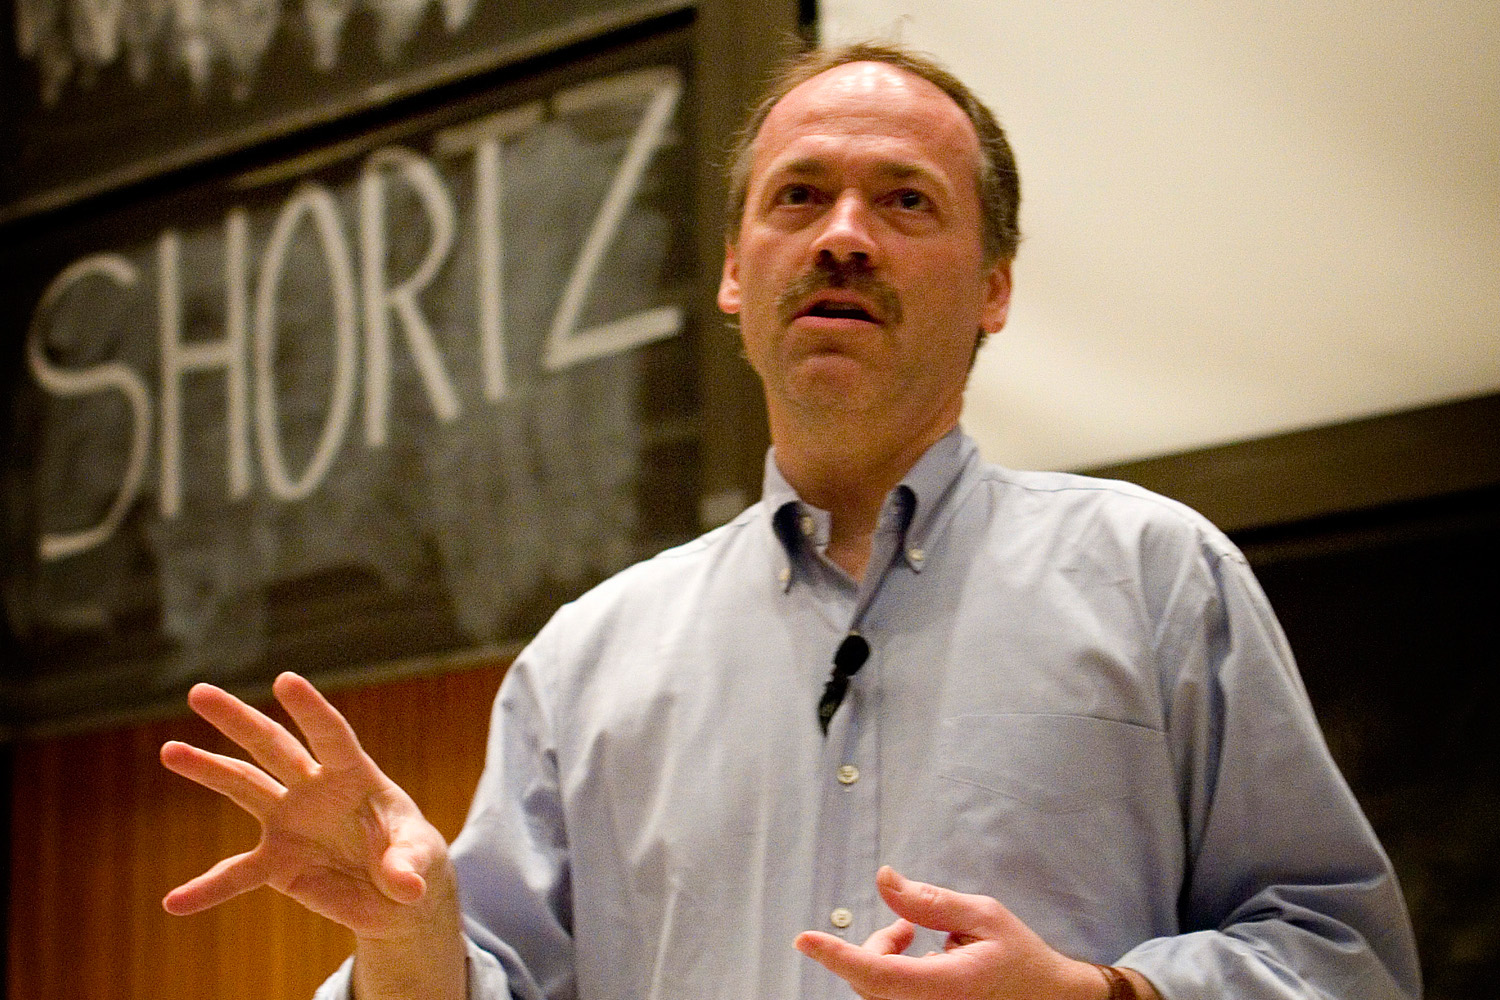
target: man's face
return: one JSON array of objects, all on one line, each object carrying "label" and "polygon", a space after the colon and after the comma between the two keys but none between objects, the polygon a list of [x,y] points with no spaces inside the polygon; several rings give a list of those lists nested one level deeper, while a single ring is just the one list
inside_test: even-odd
[{"label": "man's face", "polygon": [[772,109],[759,133],[737,242],[728,247],[718,301],[725,313],[738,313],[747,355],[764,382],[772,423],[844,411],[898,422],[916,435],[957,420],[977,332],[999,330],[1005,319],[1010,290],[1009,263],[985,264],[977,189],[978,141],[966,115],[945,93],[929,82],[884,63],[862,62],[839,66],[797,86]]}]

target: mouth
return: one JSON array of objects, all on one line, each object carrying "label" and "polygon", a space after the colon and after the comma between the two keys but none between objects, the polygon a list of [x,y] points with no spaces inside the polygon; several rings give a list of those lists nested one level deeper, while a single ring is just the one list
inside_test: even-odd
[{"label": "mouth", "polygon": [[848,320],[879,324],[884,321],[874,307],[861,301],[840,297],[818,296],[804,304],[794,315],[794,319],[808,318],[836,320]]},{"label": "mouth", "polygon": [[783,323],[789,325],[796,320],[808,320],[832,324],[871,324],[879,326],[896,325],[901,322],[901,302],[896,290],[881,278],[873,275],[856,275],[835,280],[834,276],[815,271],[792,281],[777,299],[777,310]]}]

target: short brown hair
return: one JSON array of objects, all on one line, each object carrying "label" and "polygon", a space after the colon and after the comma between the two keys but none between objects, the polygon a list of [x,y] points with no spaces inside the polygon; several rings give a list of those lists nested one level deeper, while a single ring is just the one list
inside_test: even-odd
[{"label": "short brown hair", "polygon": [[728,188],[726,234],[731,243],[738,239],[758,134],[771,109],[794,88],[822,73],[844,64],[867,61],[885,63],[929,81],[949,96],[969,118],[978,137],[981,154],[976,169],[976,184],[981,207],[983,249],[989,262],[1014,259],[1020,240],[1018,214],[1020,197],[1018,172],[1011,146],[995,116],[964,83],[928,56],[885,42],[861,42],[831,48],[810,50],[785,59],[759,104],[755,107],[732,148],[727,168]]}]

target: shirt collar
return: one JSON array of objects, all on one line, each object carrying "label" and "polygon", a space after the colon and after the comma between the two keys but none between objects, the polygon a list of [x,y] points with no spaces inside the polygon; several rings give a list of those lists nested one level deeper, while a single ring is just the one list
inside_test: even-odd
[{"label": "shirt collar", "polygon": [[[929,557],[940,515],[965,469],[977,460],[977,446],[957,426],[924,453],[885,499],[877,532],[894,531],[904,533],[902,557],[915,572],[920,572]],[[766,455],[763,488],[763,503],[772,516],[772,526],[789,560],[779,575],[783,589],[790,588],[792,570],[805,546],[821,547],[828,543],[832,515],[802,500],[778,469],[773,448]]]}]

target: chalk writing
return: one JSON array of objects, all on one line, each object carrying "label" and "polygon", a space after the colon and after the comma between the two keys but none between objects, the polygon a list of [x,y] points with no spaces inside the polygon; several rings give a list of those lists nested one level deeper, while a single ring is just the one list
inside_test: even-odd
[{"label": "chalk writing", "polygon": [[671,272],[685,209],[680,163],[676,118],[683,87],[677,70],[657,67],[597,81],[435,132],[422,141],[386,146],[319,174],[259,185],[198,223],[171,222],[139,243],[81,254],[52,274],[28,319],[23,359],[43,414],[29,516],[36,571],[7,570],[8,611],[22,634],[109,630],[122,613],[116,578],[122,564],[146,565],[160,593],[161,628],[177,645],[170,677],[197,676],[254,662],[265,651],[265,612],[255,595],[275,581],[364,566],[395,593],[437,567],[456,622],[473,641],[496,639],[527,594],[558,582],[598,576],[631,560],[640,446],[638,347],[675,337],[683,329],[682,277]]},{"label": "chalk writing", "polygon": [[[344,438],[355,403],[358,356],[364,349],[364,442],[374,449],[385,445],[389,434],[393,322],[399,326],[435,416],[447,423],[460,417],[462,406],[419,298],[449,259],[455,241],[456,209],[434,162],[406,148],[384,148],[366,158],[358,183],[359,279],[338,204],[332,192],[315,183],[304,184],[282,205],[262,254],[255,289],[253,329],[247,360],[247,217],[243,208],[230,208],[224,222],[225,337],[217,341],[183,341],[180,312],[181,235],[169,229],[157,241],[161,469],[160,514],[170,519],[181,509],[181,394],[185,374],[221,369],[227,383],[228,496],[243,498],[253,479],[245,433],[253,423],[260,465],[271,496],[286,501],[304,499],[323,481]],[[647,72],[562,94],[556,103],[560,115],[618,103],[644,91],[649,101],[572,270],[546,340],[545,366],[555,371],[678,333],[683,321],[679,306],[657,306],[580,332],[578,316],[678,103],[681,87],[672,73]],[[317,245],[331,299],[335,351],[328,408],[311,457],[299,474],[289,469],[280,437],[274,380],[281,284],[293,243],[306,231]],[[44,347],[56,302],[84,280],[106,280],[127,293],[141,284],[136,266],[115,254],[97,254],[72,263],[45,291],[32,322],[25,355],[32,374],[47,392],[66,397],[114,390],[126,394],[132,413],[132,456],[120,490],[101,523],[69,532],[43,532],[37,544],[42,559],[66,558],[106,541],[136,496],[143,480],[152,414],[151,395],[141,375],[116,360],[78,371],[52,364]],[[502,139],[516,124],[540,118],[540,109],[528,109],[444,136],[441,149],[474,153],[479,267],[477,314],[481,316],[486,397],[498,401],[505,390],[501,323],[498,207],[501,197],[498,153]],[[400,282],[390,283],[387,208],[390,184],[398,177],[417,197],[432,235],[417,267]],[[245,405],[253,397],[253,421]]]},{"label": "chalk writing", "polygon": [[[357,5],[354,0],[114,0],[15,0],[15,33],[17,53],[35,64],[42,82],[41,95],[46,104],[56,104],[69,80],[79,73],[94,72],[124,58],[134,84],[146,85],[159,64],[165,72],[184,72],[196,90],[204,90],[217,66],[229,72],[236,101],[250,97],[262,62],[278,31],[305,34],[310,44],[309,58],[319,70],[328,71],[336,65],[344,32]],[[470,21],[478,0],[362,0],[360,5],[376,18],[379,55],[386,64],[395,62],[418,29],[428,8],[439,7],[443,28],[451,35],[459,33]],[[296,30],[282,22],[301,19]]]}]

